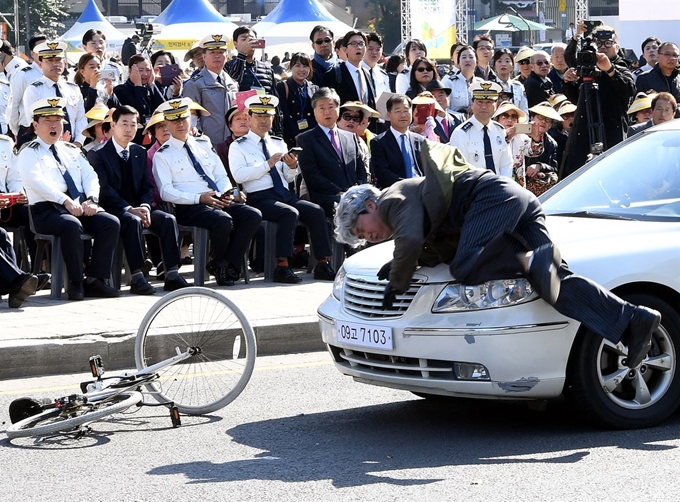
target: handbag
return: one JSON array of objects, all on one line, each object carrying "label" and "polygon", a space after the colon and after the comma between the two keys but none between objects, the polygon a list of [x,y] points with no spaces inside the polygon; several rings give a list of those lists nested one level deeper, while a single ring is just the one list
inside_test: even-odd
[{"label": "handbag", "polygon": [[540,178],[526,177],[526,188],[533,193],[537,197],[541,195],[553,186],[557,184],[558,180],[557,174],[553,173],[549,173],[545,178]]}]

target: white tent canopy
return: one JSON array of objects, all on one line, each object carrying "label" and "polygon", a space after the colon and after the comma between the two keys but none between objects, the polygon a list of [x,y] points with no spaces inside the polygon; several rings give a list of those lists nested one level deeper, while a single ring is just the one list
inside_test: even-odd
[{"label": "white tent canopy", "polygon": [[265,52],[271,57],[275,55],[283,56],[284,52],[303,52],[312,55],[313,50],[309,36],[313,28],[318,25],[326,26],[332,30],[336,39],[353,28],[331,15],[328,11],[315,0],[281,0],[277,7],[261,21],[253,26],[258,36],[265,39],[266,43]]},{"label": "white tent canopy", "polygon": [[93,0],[89,0],[79,19],[60,39],[68,44],[67,51],[83,51],[82,42],[82,38],[86,31],[92,29],[101,31],[105,34],[107,41],[107,50],[111,52],[116,52],[120,51],[124,42],[127,37],[104,18]]}]

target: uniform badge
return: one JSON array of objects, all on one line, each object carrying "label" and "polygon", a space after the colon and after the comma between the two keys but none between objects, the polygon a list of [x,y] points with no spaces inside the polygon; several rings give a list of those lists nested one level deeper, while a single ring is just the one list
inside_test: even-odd
[{"label": "uniform badge", "polygon": [[479,159],[479,155],[480,154],[476,153],[475,152],[474,157],[475,162],[477,162]]},{"label": "uniform badge", "polygon": [[500,136],[497,136],[496,138],[498,145],[502,145],[502,140]]},{"label": "uniform badge", "polygon": [[8,154],[7,156],[6,152],[2,152],[2,159],[6,161],[7,159],[8,161]]}]

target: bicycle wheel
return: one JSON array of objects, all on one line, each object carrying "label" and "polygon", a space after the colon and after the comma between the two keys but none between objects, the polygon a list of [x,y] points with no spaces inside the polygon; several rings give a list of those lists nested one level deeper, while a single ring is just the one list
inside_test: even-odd
[{"label": "bicycle wheel", "polygon": [[257,351],[254,333],[247,319],[236,305],[220,293],[203,287],[189,287],[169,293],[157,302],[145,316],[138,330],[135,347],[135,358],[138,371],[177,355],[177,348],[181,353],[191,349],[195,353],[187,359],[159,370],[160,379],[145,386],[158,402],[165,403],[173,402],[181,413],[193,415],[207,414],[222,408],[235,399],[244,389],[252,374]]},{"label": "bicycle wheel", "polygon": [[104,396],[89,399],[87,403],[76,407],[49,409],[11,425],[5,432],[10,439],[25,437],[50,435],[60,432],[68,432],[81,425],[99,420],[107,416],[124,410],[140,402],[144,396],[139,392],[127,392],[119,394]]}]

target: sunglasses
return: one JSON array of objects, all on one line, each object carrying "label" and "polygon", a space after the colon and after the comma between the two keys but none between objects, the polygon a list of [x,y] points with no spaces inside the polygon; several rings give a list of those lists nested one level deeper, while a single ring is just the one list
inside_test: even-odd
[{"label": "sunglasses", "polygon": [[526,60],[518,61],[518,65],[523,65],[530,64],[530,61],[528,59],[524,59]]},{"label": "sunglasses", "polygon": [[420,67],[416,68],[416,71],[421,72],[434,71],[434,69],[433,68],[423,67]]},{"label": "sunglasses", "polygon": [[499,114],[499,118],[507,119],[508,118],[519,121],[519,116],[516,114],[510,114],[504,113],[500,115]]},{"label": "sunglasses", "polygon": [[544,65],[548,66],[551,64],[547,61],[536,61],[534,64],[538,66],[542,66]]},{"label": "sunglasses", "polygon": [[317,45],[321,45],[325,43],[328,44],[332,42],[332,39],[328,37],[324,38],[315,40],[314,43]]},{"label": "sunglasses", "polygon": [[342,119],[348,122],[351,121],[358,123],[362,122],[362,115],[354,115],[350,113],[343,113],[341,116]]}]

